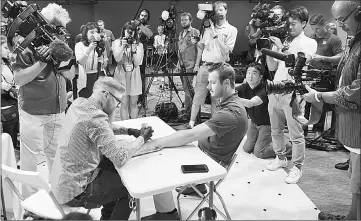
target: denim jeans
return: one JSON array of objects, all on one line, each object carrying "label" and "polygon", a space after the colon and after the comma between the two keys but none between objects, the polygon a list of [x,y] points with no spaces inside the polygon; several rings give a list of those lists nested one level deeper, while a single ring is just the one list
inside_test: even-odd
[{"label": "denim jeans", "polygon": [[[291,100],[291,94],[283,95],[275,95],[271,94],[269,97],[269,106],[268,106],[271,124],[271,131],[273,146],[276,155],[280,156],[284,156],[286,153],[286,147],[284,141],[284,129],[286,124],[287,124],[292,145],[292,161],[295,165],[302,166],[305,161],[305,140],[302,125],[295,120],[292,115],[292,109],[289,104]],[[304,109],[304,103],[303,105],[303,111]]]},{"label": "denim jeans", "polygon": [[85,191],[66,204],[72,207],[97,208],[104,206],[101,210],[101,220],[128,220],[129,217],[132,210],[129,205],[129,200],[130,198],[127,190],[124,186],[121,180],[120,176],[115,169],[111,161],[106,158],[106,163],[100,163],[103,164],[99,166],[100,170],[98,176],[90,183],[89,183],[85,189]]},{"label": "denim jeans", "polygon": [[254,155],[258,158],[264,159],[272,157],[275,157],[275,153],[273,149],[272,143],[271,130],[271,126],[269,125],[263,125],[257,126],[254,122],[250,122],[248,126],[247,135],[247,139],[243,147],[244,151],[248,153],[254,153]]}]

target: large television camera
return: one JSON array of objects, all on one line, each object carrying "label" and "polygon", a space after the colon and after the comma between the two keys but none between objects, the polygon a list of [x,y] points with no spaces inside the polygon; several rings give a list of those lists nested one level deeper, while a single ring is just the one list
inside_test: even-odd
[{"label": "large television camera", "polygon": [[287,20],[285,16],[280,17],[274,13],[270,7],[270,4],[261,4],[259,3],[253,8],[251,16],[253,20],[252,25],[256,28],[260,28],[262,34],[262,38],[257,39],[257,47],[260,51],[263,48],[271,48],[271,41],[267,37],[274,36],[282,40],[286,39],[288,35],[288,27]]},{"label": "large television camera", "polygon": [[170,39],[174,39],[176,35],[176,21],[177,13],[176,9],[174,5],[173,5],[167,10],[163,11],[160,19],[161,23],[162,27],[163,25],[164,34]]},{"label": "large television camera", "polygon": [[316,70],[318,69],[303,70],[304,66],[306,66],[306,58],[303,52],[298,53],[296,58],[294,54],[287,55],[280,53],[267,49],[262,49],[261,52],[266,55],[273,57],[280,60],[285,61],[285,66],[290,67],[289,71],[289,75],[293,77],[295,81],[285,81],[276,83],[272,82],[267,82],[266,87],[266,92],[269,94],[285,94],[290,93],[295,91],[301,94],[307,93],[307,89],[304,87],[307,85],[316,90],[321,92],[332,91],[335,87],[334,82],[335,78],[334,77],[331,70]]},{"label": "large television camera", "polygon": [[202,26],[203,28],[207,28],[211,27],[210,20],[214,19],[215,15],[215,13],[214,9],[213,4],[207,3],[203,3],[205,4],[198,4],[198,8],[197,17],[198,18],[202,20]]},{"label": "large television camera", "polygon": [[[51,60],[45,62],[52,62],[57,65],[64,61],[69,61],[73,55],[72,49],[67,45],[70,38],[70,35],[66,29],[60,23],[65,18],[55,15],[51,15],[58,25],[54,25],[47,20],[40,10],[40,8],[37,4],[25,5],[18,1],[10,0],[5,0],[2,10],[2,15],[8,19],[6,30],[8,46],[11,52],[17,54],[22,52],[28,47],[36,53],[35,49],[40,46],[46,45],[50,48],[52,55]],[[68,17],[66,10],[55,4],[50,5],[48,15],[50,8],[58,11],[60,15],[59,8],[65,11]],[[71,19],[66,17],[65,19],[68,23]]]}]

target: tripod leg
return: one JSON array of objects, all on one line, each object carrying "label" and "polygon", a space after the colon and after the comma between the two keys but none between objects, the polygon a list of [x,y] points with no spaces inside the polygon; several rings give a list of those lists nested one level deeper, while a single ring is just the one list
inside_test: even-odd
[{"label": "tripod leg", "polygon": [[173,81],[171,76],[168,76],[169,82],[172,88],[174,88],[175,93],[176,91],[177,96],[180,101],[182,105],[183,107],[184,105],[184,104],[181,99],[179,95],[178,89],[176,87],[174,83],[174,81]]},{"label": "tripod leg", "polygon": [[[147,94],[148,94],[151,87],[152,83],[154,79],[154,77],[151,77],[151,78],[148,84],[146,89],[143,94],[142,107],[143,105],[144,112],[143,117],[146,117],[147,107],[146,103],[147,101]],[[147,78],[146,76],[145,79]]]}]

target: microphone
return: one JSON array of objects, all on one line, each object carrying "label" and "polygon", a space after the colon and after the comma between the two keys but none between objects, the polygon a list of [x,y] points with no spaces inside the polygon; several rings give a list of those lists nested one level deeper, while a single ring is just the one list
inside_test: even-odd
[{"label": "microphone", "polygon": [[285,66],[288,67],[293,67],[295,64],[295,55],[293,54],[286,55],[282,53],[277,52],[264,48],[262,48],[261,51],[261,53],[268,56],[273,57],[277,59],[285,62]]},{"label": "microphone", "polygon": [[73,50],[65,43],[62,41],[58,39],[56,39],[50,43],[49,47],[52,53],[53,57],[56,61],[67,61],[71,58],[73,54]]}]

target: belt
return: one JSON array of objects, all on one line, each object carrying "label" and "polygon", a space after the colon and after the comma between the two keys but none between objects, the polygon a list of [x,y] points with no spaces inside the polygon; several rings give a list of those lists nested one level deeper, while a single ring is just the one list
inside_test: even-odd
[{"label": "belt", "polygon": [[206,64],[210,65],[214,63],[214,62],[201,61],[200,64],[201,65]]}]

